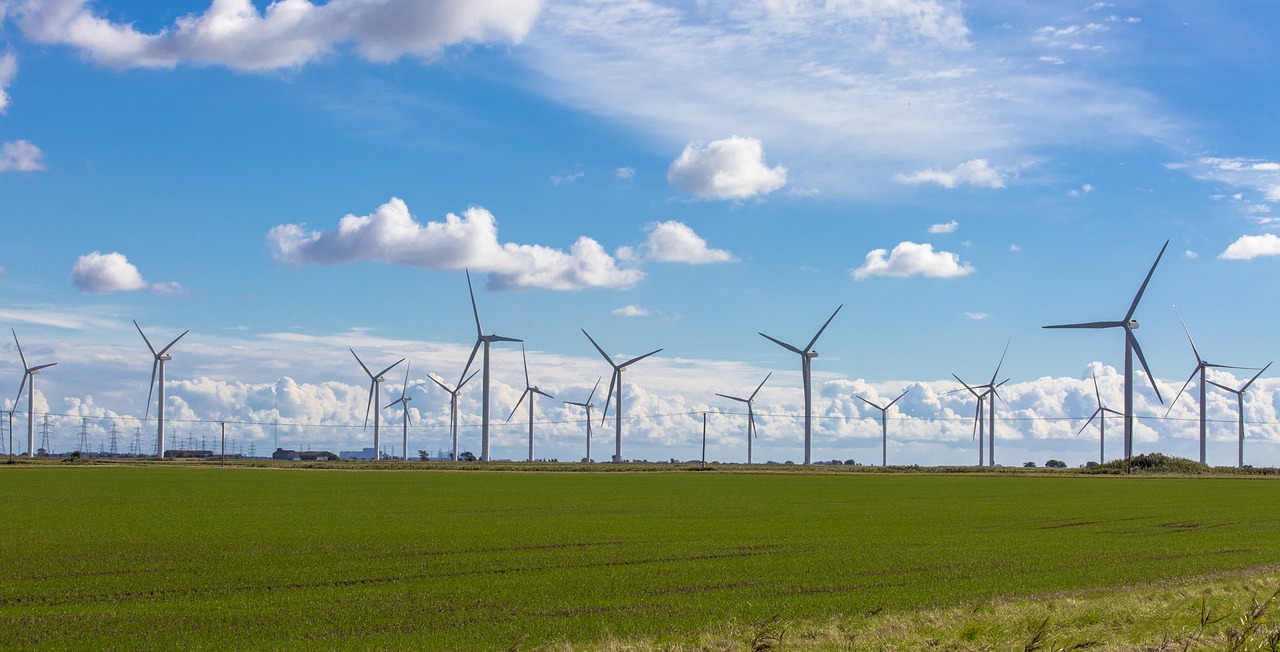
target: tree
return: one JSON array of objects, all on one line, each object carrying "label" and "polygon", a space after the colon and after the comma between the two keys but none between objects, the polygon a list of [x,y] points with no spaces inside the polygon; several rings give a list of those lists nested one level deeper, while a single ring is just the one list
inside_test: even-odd
[{"label": "tree", "polygon": [[1066,463],[1062,461],[1054,459],[1051,459],[1045,462],[1045,468],[1067,468]]},{"label": "tree", "polygon": [[1028,468],[1034,468],[1038,467],[1036,463],[1032,461],[1028,461],[1023,464],[1023,467]]},{"label": "tree", "polygon": [[418,452],[421,461],[427,461],[430,459],[428,451],[420,449]]}]

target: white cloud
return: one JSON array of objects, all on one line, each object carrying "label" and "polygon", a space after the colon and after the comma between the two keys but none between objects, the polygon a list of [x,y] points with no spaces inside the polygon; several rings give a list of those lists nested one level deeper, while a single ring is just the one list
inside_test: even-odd
[{"label": "white cloud", "polygon": [[1198,258],[1199,256],[1197,252],[1188,249],[1184,251],[1184,256],[1186,259],[1193,260]]},{"label": "white cloud", "polygon": [[1231,260],[1247,260],[1262,256],[1271,256],[1280,255],[1280,237],[1273,234],[1268,233],[1254,236],[1242,236],[1221,253],[1217,258]]},{"label": "white cloud", "polygon": [[635,304],[628,304],[628,305],[612,310],[610,314],[615,317],[648,317],[652,315],[652,312]]},{"label": "white cloud", "polygon": [[952,233],[956,231],[958,227],[958,223],[955,219],[945,223],[934,224],[929,227],[928,233],[933,234],[939,234]]},{"label": "white cloud", "polygon": [[554,175],[549,178],[553,185],[571,184],[584,177],[586,173],[578,169],[577,171],[564,175]]},{"label": "white cloud", "polygon": [[[1261,195],[1263,200],[1269,202],[1280,202],[1280,162],[1262,159],[1238,157],[1203,157],[1190,162],[1165,164],[1165,168],[1184,171],[1199,180],[1226,184],[1233,187],[1251,189]],[[1231,197],[1239,201],[1244,199],[1243,195],[1237,194]]]},{"label": "white cloud", "polygon": [[974,320],[984,320],[990,317],[989,313],[981,312],[973,312],[967,311],[961,314],[967,319]]},{"label": "white cloud", "polygon": [[763,4],[770,13],[793,20],[798,18],[828,20],[834,17],[871,26],[884,38],[891,35],[932,40],[958,47],[965,47],[970,32],[957,6],[952,3],[934,0],[764,0]]},{"label": "white cloud", "polygon": [[1019,252],[1022,250],[1020,245],[1013,243],[1015,244],[1011,244],[1009,248],[1010,252]]},{"label": "white cloud", "polygon": [[691,143],[685,146],[681,154],[669,167],[667,178],[671,186],[703,199],[743,199],[758,195],[767,194],[784,186],[787,179],[786,169],[780,165],[769,169],[765,163],[762,143],[759,139],[735,136],[714,141],[703,147]]},{"label": "white cloud", "polygon": [[[4,115],[10,102],[10,98],[6,90],[9,85],[16,76],[17,72],[17,56],[12,52],[7,52],[0,56],[0,115]],[[3,16],[3,10],[0,10],[0,20]]]},{"label": "white cloud", "polygon": [[619,255],[635,256],[639,255],[649,261],[695,264],[703,264],[733,262],[737,260],[729,251],[709,248],[705,240],[696,234],[691,227],[673,220],[648,225],[649,236],[638,254],[629,249]]},{"label": "white cloud", "polygon": [[615,170],[615,177],[622,180],[630,180],[634,178],[635,174],[634,168],[628,167],[620,167]]},{"label": "white cloud", "polygon": [[131,23],[117,23],[96,14],[92,5],[85,0],[50,0],[21,3],[10,10],[27,39],[41,43],[70,45],[98,63],[118,68],[139,67],[167,68],[182,64],[221,65],[243,70],[266,70],[301,66],[330,54],[349,44],[368,61],[387,62],[406,55],[429,59],[438,57],[447,47],[460,44],[518,43],[527,35],[542,8],[542,0],[334,0],[319,5],[306,0],[280,0],[259,11],[250,0],[214,0],[203,13],[185,15],[157,33],[139,33]]},{"label": "white cloud", "polygon": [[896,182],[912,185],[931,183],[947,188],[954,188],[964,184],[981,187],[996,188],[1005,188],[1004,175],[997,169],[992,167],[986,159],[974,159],[959,165],[949,171],[945,171],[932,168],[921,170],[908,174],[897,174],[893,177]]},{"label": "white cloud", "polygon": [[850,272],[854,280],[862,280],[874,276],[890,276],[897,277],[920,276],[947,278],[964,276],[976,271],[970,264],[961,262],[957,254],[941,251],[935,253],[931,244],[921,244],[907,241],[899,244],[890,252],[884,249],[877,249],[868,253],[862,266]]},{"label": "white cloud", "polygon": [[1068,191],[1068,196],[1075,198],[1081,197],[1094,191],[1094,187],[1090,184],[1084,184],[1079,188]]},{"label": "white cloud", "polygon": [[0,145],[0,172],[11,171],[21,171],[26,172],[43,170],[43,153],[36,145],[24,140],[18,140],[11,142],[6,142]]},{"label": "white cloud", "polygon": [[117,252],[103,254],[97,250],[78,258],[71,272],[71,280],[81,292],[98,294],[122,291],[149,290],[154,293],[168,295],[181,294],[183,290],[182,286],[175,282],[165,282],[150,284],[145,281],[136,266],[129,262],[126,256]]},{"label": "white cloud", "polygon": [[343,216],[336,228],[330,232],[307,231],[304,224],[284,224],[273,227],[266,236],[276,259],[296,264],[340,264],[361,261],[374,261],[432,269],[459,270],[466,268],[488,273],[490,286],[498,289],[533,288],[575,290],[591,287],[627,288],[640,281],[644,275],[640,270],[620,268],[598,242],[585,236],[579,238],[567,252],[539,245],[499,243],[496,218],[488,211],[479,207],[468,208],[462,215],[447,214],[443,222],[418,223],[401,199],[394,197],[368,216]]}]

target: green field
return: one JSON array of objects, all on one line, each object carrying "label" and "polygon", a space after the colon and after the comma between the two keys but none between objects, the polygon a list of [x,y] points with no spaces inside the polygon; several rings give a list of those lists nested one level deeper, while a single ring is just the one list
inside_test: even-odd
[{"label": "green field", "polygon": [[604,640],[676,641],[732,623],[770,623],[780,619],[818,621],[843,614],[900,613],[992,600],[1137,584],[1280,564],[1280,480],[1249,478],[1143,478],[1040,474],[990,475],[739,473],[526,473],[291,470],[158,465],[151,467],[0,467],[0,648],[314,648],[529,649],[548,644],[592,645]]}]

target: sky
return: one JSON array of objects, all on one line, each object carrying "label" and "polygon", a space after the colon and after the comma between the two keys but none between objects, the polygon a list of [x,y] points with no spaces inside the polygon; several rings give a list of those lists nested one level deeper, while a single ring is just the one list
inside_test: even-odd
[{"label": "sky", "polygon": [[[136,430],[154,436],[154,405],[147,402],[153,360],[133,321],[160,347],[188,329],[166,367],[169,437],[211,438],[223,420],[237,446],[346,450],[372,446],[367,379],[349,348],[377,370],[406,357],[381,386],[381,402],[410,397],[410,452],[448,448],[449,397],[428,376],[456,384],[477,335],[464,271],[470,269],[484,331],[524,340],[530,383],[555,396],[534,404],[537,457],[580,460],[586,439],[581,403],[601,376],[597,416],[610,369],[582,332],[619,360],[662,349],[625,372],[624,458],[698,459],[707,412],[707,459],[745,461],[746,410],[716,393],[745,396],[771,374],[756,399],[755,461],[802,460],[802,398],[798,357],[758,333],[802,347],[841,305],[816,345],[814,459],[880,461],[879,413],[858,398],[883,404],[910,390],[888,413],[890,464],[976,464],[971,398],[954,379],[986,383],[1000,365],[996,462],[1098,459],[1093,376],[1108,408],[1122,405],[1123,336],[1117,331],[1042,330],[1045,324],[1121,319],[1163,245],[1169,243],[1137,311],[1139,340],[1161,394],[1139,373],[1135,451],[1197,457],[1198,392],[1175,397],[1197,363],[1186,332],[1208,362],[1259,368],[1280,355],[1272,329],[1280,318],[1280,170],[1277,8],[1267,3],[1125,2],[961,3],[942,0],[591,0],[181,0],[170,3],[0,0],[0,325],[15,332],[30,366],[58,362],[35,377],[37,426],[49,415],[51,449],[102,448],[114,426],[126,451]],[[526,386],[518,343],[493,345],[493,457],[519,459],[527,455],[527,412],[505,421]],[[1280,382],[1268,369],[1246,393],[1247,464],[1280,466]],[[1211,385],[1207,401],[1210,464],[1236,463],[1236,398]],[[0,344],[0,401],[12,410],[24,374],[15,342]],[[479,378],[460,395],[461,449],[479,452]],[[382,408],[386,451],[401,454],[401,407]],[[1256,371],[1212,368],[1209,379],[1238,388]],[[594,428],[593,458],[611,449],[612,419]],[[14,417],[16,452],[26,451],[26,393]],[[1118,418],[1107,421],[1106,458],[1120,451]]]}]

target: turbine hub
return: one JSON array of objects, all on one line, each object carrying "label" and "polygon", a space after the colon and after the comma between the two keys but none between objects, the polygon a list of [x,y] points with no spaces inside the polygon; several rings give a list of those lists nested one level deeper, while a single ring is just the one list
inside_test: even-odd
[{"label": "turbine hub", "polygon": [[809,350],[805,355],[809,358],[814,358],[818,357],[818,352],[815,350]]},{"label": "turbine hub", "polygon": [[1129,321],[1129,329],[1132,330],[1137,329],[1139,328],[1139,324],[1138,320],[1134,319]]}]

